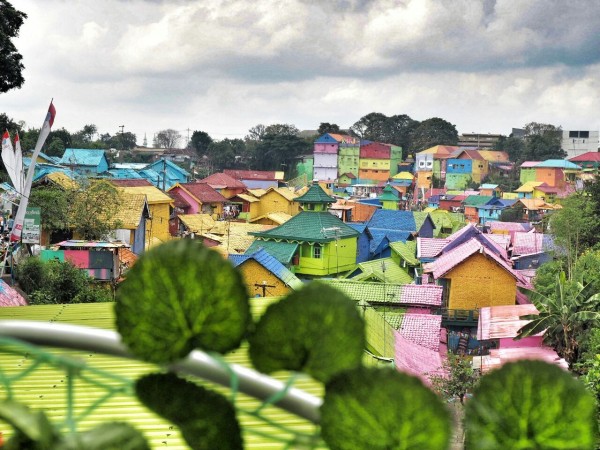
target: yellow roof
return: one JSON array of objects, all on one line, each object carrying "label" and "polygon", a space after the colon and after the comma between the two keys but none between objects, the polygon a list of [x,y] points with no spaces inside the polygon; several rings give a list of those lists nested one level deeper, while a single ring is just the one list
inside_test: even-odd
[{"label": "yellow roof", "polygon": [[47,179],[58,185],[64,189],[75,189],[79,187],[77,182],[67,175],[61,172],[53,172],[45,176]]},{"label": "yellow roof", "polygon": [[141,221],[144,208],[146,204],[146,197],[142,194],[133,194],[125,192],[120,192],[120,203],[119,208],[113,217],[116,222],[120,222],[119,228],[124,229],[137,229]]},{"label": "yellow roof", "polygon": [[248,192],[252,195],[256,197],[260,197],[266,193],[267,191],[268,190],[256,188],[258,189],[248,189]]},{"label": "yellow roof", "polygon": [[507,153],[503,151],[483,150],[478,150],[479,153],[485,160],[493,162],[509,162],[508,154]]},{"label": "yellow roof", "polygon": [[292,216],[286,213],[282,212],[272,212],[267,214],[266,214],[251,220],[251,222],[255,222],[264,218],[267,218],[272,221],[280,225],[286,222],[290,219],[292,218]]},{"label": "yellow roof", "polygon": [[277,188],[271,187],[266,190],[265,194],[273,191],[278,193],[282,196],[289,201],[294,201],[294,200],[297,196],[295,192],[287,188]]},{"label": "yellow roof", "polygon": [[191,232],[198,233],[203,233],[208,231],[212,229],[216,223],[214,219],[208,214],[181,214],[177,216]]},{"label": "yellow roof", "polygon": [[526,209],[531,210],[537,210],[544,209],[542,210],[557,209],[562,209],[562,206],[558,205],[548,204],[544,200],[536,198],[526,199],[522,198],[518,201],[522,202]]},{"label": "yellow roof", "polygon": [[224,235],[241,234],[247,234],[247,232],[264,231],[268,225],[248,223],[243,222],[216,221],[214,227],[210,231],[211,233],[216,234]]},{"label": "yellow roof", "polygon": [[413,174],[412,174],[409,172],[404,171],[397,174],[392,177],[394,179],[398,179],[413,180],[414,178]]},{"label": "yellow roof", "polygon": [[533,189],[538,186],[544,183],[542,182],[532,181],[528,181],[521,186],[513,192],[520,192],[524,193],[529,192],[533,192]]},{"label": "yellow roof", "polygon": [[163,203],[173,203],[173,199],[159,189],[154,186],[136,186],[134,187],[123,187],[122,189],[126,192],[134,194],[145,194],[147,198],[148,204]]},{"label": "yellow roof", "polygon": [[238,197],[251,203],[260,201],[259,199],[252,195],[244,194],[237,194],[237,198]]}]

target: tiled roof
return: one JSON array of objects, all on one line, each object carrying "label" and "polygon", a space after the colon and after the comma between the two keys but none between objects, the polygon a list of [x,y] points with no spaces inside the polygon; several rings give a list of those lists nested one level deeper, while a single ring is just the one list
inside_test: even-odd
[{"label": "tiled roof", "polygon": [[484,150],[478,150],[479,154],[486,160],[490,162],[509,162],[509,156],[506,152],[502,151]]},{"label": "tiled roof", "polygon": [[256,188],[258,189],[247,189],[248,193],[258,198],[262,197],[267,191],[266,189],[262,189]]},{"label": "tiled roof", "polygon": [[128,193],[135,194],[145,194],[147,198],[149,204],[162,203],[169,203],[169,204],[173,202],[172,198],[170,197],[159,189],[153,186],[137,186],[133,187],[123,187],[123,190]]},{"label": "tiled roof", "polygon": [[473,195],[469,195],[464,201],[463,199],[463,205],[466,206],[475,207],[484,205],[493,199],[495,198],[492,196]]},{"label": "tiled roof", "polygon": [[407,340],[431,350],[439,350],[440,338],[442,315],[418,314],[411,314],[407,313],[404,316],[400,330],[400,335]]},{"label": "tiled roof", "polygon": [[538,198],[530,198],[528,199],[524,198],[517,200],[524,205],[526,209],[531,210],[553,210],[563,208],[559,205],[555,205],[547,203],[543,200]]},{"label": "tiled roof", "polygon": [[558,168],[570,170],[578,170],[582,168],[576,164],[571,162],[567,160],[559,159],[550,159],[539,163],[534,167],[539,168]]},{"label": "tiled roof", "polygon": [[0,307],[25,306],[28,304],[23,297],[13,288],[4,281],[0,279]]},{"label": "tiled roof", "polygon": [[295,201],[301,203],[319,204],[322,203],[335,203],[336,199],[328,195],[318,183],[313,182],[307,192],[301,196],[295,198]]},{"label": "tiled roof", "polygon": [[295,290],[300,289],[303,285],[302,281],[299,279],[288,269],[275,258],[268,253],[264,248],[261,248],[251,254],[247,252],[242,255],[229,255],[229,259],[233,264],[236,267],[250,259],[254,260],[278,278],[288,286]]},{"label": "tiled roof", "polygon": [[268,231],[251,233],[252,235],[262,237],[266,239],[282,239],[299,241],[304,242],[329,242],[333,241],[337,238],[342,238],[358,236],[358,232],[344,223],[339,219],[328,212],[303,211],[293,217],[285,223]]},{"label": "tiled roof", "polygon": [[94,149],[82,149],[66,148],[60,160],[60,164],[66,165],[91,166],[98,166],[102,160],[105,154],[104,150]]},{"label": "tiled roof", "polygon": [[416,251],[417,243],[413,240],[414,241],[398,242],[394,242],[390,243],[390,248],[400,256],[406,262],[411,265],[418,265],[419,261],[416,256]]},{"label": "tiled roof", "polygon": [[433,374],[440,375],[444,375],[442,359],[438,349],[432,350],[414,343],[402,337],[399,331],[395,331],[394,334],[395,341],[394,362],[398,370],[417,376],[426,384],[431,382],[429,377]]},{"label": "tiled roof", "polygon": [[298,197],[294,191],[290,189],[285,187],[277,188],[273,187],[269,187],[261,196],[268,193],[273,191],[279,194],[289,201],[298,201]]},{"label": "tiled roof", "polygon": [[405,286],[397,284],[376,282],[360,281],[352,279],[322,279],[319,281],[329,285],[341,291],[353,300],[357,302],[382,303],[399,303],[402,291]]},{"label": "tiled roof", "polygon": [[262,248],[281,263],[285,265],[289,265],[293,256],[296,252],[298,247],[298,243],[294,243],[271,241],[256,240],[246,249],[246,254],[251,254]]},{"label": "tiled roof", "polygon": [[515,256],[540,253],[545,251],[552,250],[554,247],[551,236],[540,233],[530,232],[515,232],[513,238],[513,242],[512,255]]},{"label": "tiled roof", "polygon": [[143,217],[148,217],[149,213],[145,195],[141,194],[133,194],[125,192],[120,193],[120,203],[118,209],[114,215],[113,218],[115,222],[120,222],[119,228],[133,230],[137,229],[140,224]]},{"label": "tiled roof", "polygon": [[359,263],[356,268],[352,273],[359,271],[361,272],[351,278],[359,281],[364,280],[374,279],[385,283],[408,284],[414,282],[413,278],[395,263],[392,258],[383,258]]},{"label": "tiled roof", "polygon": [[452,158],[459,158],[462,154],[466,155],[469,159],[476,160],[484,160],[483,156],[481,156],[477,150],[472,150],[460,149],[452,153]]},{"label": "tiled roof", "polygon": [[200,182],[194,183],[182,183],[178,185],[187,191],[201,202],[204,203],[224,203],[228,201],[225,197],[218,192],[208,184]]},{"label": "tiled roof", "polygon": [[511,222],[489,221],[485,224],[489,226],[491,231],[497,231],[501,230],[506,231],[524,231],[526,232],[532,229],[534,227],[528,222],[523,223]]},{"label": "tiled roof", "polygon": [[412,232],[417,231],[414,215],[412,211],[402,211],[384,210],[380,209],[375,211],[368,223],[369,229],[378,228],[392,230],[399,230]]},{"label": "tiled roof", "polygon": [[600,162],[600,152],[596,151],[590,151],[592,152],[587,152],[583,154],[579,155],[569,158],[569,161],[580,162]]},{"label": "tiled roof", "polygon": [[420,230],[423,225],[428,219],[431,220],[433,226],[435,229],[436,225],[433,220],[430,216],[428,212],[415,211],[414,213],[413,211],[413,216],[415,221],[416,231]]},{"label": "tiled roof", "polygon": [[144,179],[111,179],[110,182],[114,185],[120,187],[139,187],[154,186],[148,180]]},{"label": "tiled roof", "polygon": [[418,305],[441,306],[442,302],[443,287],[435,285],[427,284],[423,285],[410,284],[403,286],[400,301],[401,304],[406,305]]},{"label": "tiled roof", "polygon": [[400,172],[392,177],[392,179],[397,180],[408,180],[412,181],[414,179],[414,175],[409,172],[403,171],[405,172]]},{"label": "tiled roof", "polygon": [[239,198],[250,203],[252,203],[259,202],[260,200],[252,195],[246,194],[237,194],[235,197]]},{"label": "tiled roof", "polygon": [[364,231],[367,226],[365,223],[361,223],[347,222],[346,224],[360,233],[364,232]]},{"label": "tiled roof", "polygon": [[246,188],[245,184],[238,180],[224,173],[214,173],[203,179],[198,181],[201,183],[205,183],[209,185],[214,188]]},{"label": "tiled roof", "polygon": [[468,224],[463,228],[448,237],[450,241],[447,246],[443,249],[443,253],[450,251],[471,239],[474,238],[489,250],[498,255],[505,261],[508,257],[506,250],[491,239],[489,234],[485,234],[478,228],[472,224]]},{"label": "tiled roof", "polygon": [[505,249],[508,249],[509,246],[511,241],[511,236],[508,234],[487,234],[486,236],[490,239],[492,240]]},{"label": "tiled roof", "polygon": [[435,258],[443,249],[450,241],[449,239],[429,238],[424,238],[418,237],[416,241],[417,243],[417,258],[421,259],[422,258]]},{"label": "tiled roof", "polygon": [[46,178],[59,186],[64,189],[75,189],[78,187],[78,183],[72,178],[66,174],[62,172],[53,172],[46,175]]},{"label": "tiled roof", "polygon": [[397,191],[394,189],[388,184],[383,190],[381,195],[378,196],[379,200],[384,201],[398,201],[399,197],[398,199]]},{"label": "tiled roof", "polygon": [[269,171],[247,170],[236,170],[226,169],[222,172],[236,179],[241,180],[270,180],[274,181],[283,180],[283,172]]},{"label": "tiled roof", "polygon": [[125,266],[125,268],[129,269],[130,268],[134,265],[138,258],[138,256],[129,249],[127,248],[122,248],[118,250],[118,255],[120,263]]},{"label": "tiled roof", "polygon": [[279,225],[280,225],[286,222],[292,218],[293,217],[289,214],[282,212],[272,212],[252,219],[250,222],[253,223],[265,218],[270,220],[274,222]]},{"label": "tiled roof", "polygon": [[181,214],[177,216],[181,222],[193,233],[203,234],[209,232],[213,228],[215,224],[215,220],[208,214]]}]

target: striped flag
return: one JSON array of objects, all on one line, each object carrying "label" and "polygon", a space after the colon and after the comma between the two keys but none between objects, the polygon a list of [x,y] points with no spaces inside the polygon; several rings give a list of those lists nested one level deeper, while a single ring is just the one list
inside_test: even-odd
[{"label": "striped flag", "polygon": [[7,172],[14,187],[19,193],[18,186],[16,185],[16,181],[15,155],[14,150],[11,141],[9,132],[5,131],[2,141],[2,148],[1,157]]},{"label": "striped flag", "polygon": [[19,194],[23,191],[24,183],[24,173],[22,152],[19,135],[17,131],[15,138],[14,151],[15,160],[16,178],[15,188]]}]

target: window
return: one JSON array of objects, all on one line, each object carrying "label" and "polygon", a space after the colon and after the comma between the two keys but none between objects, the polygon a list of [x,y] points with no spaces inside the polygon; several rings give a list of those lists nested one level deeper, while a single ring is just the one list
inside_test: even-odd
[{"label": "window", "polygon": [[308,244],[304,244],[301,248],[301,253],[302,257],[312,257],[312,246]]},{"label": "window", "polygon": [[313,247],[313,258],[318,259],[320,259],[322,254],[322,246],[317,244],[316,243]]}]

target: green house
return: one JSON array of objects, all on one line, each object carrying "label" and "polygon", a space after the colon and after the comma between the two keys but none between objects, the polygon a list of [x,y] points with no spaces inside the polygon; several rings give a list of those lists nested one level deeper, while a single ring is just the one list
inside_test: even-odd
[{"label": "green house", "polygon": [[399,199],[397,191],[389,184],[387,184],[382,193],[378,198],[381,201],[383,209],[392,210],[399,210],[398,203]]},{"label": "green house", "polygon": [[358,231],[347,225],[335,216],[328,212],[328,207],[337,200],[328,195],[317,183],[313,183],[305,194],[295,199],[302,206],[303,211],[278,227],[265,231],[248,233],[258,238],[256,245],[260,245],[260,241],[270,242],[269,247],[285,246],[288,250],[291,243],[295,245],[291,268],[294,273],[310,276],[325,276],[349,271],[356,266]]}]

